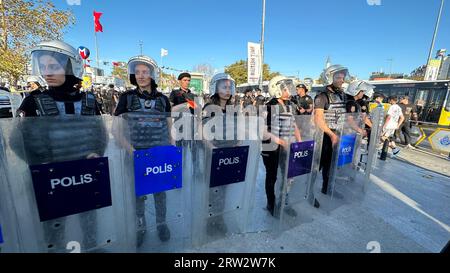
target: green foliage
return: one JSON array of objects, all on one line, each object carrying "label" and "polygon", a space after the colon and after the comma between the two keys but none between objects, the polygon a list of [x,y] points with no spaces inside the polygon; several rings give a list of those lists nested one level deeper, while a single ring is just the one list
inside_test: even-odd
[{"label": "green foliage", "polygon": [[[230,74],[231,77],[235,80],[237,85],[245,83],[247,83],[247,61],[243,60],[240,60],[226,67],[225,72],[226,73]],[[264,64],[263,69],[263,79],[264,81],[268,81],[274,77],[281,74],[278,72],[271,72],[268,64]]]},{"label": "green foliage", "polygon": [[29,59],[26,52],[39,42],[43,40],[61,39],[65,27],[73,24],[75,20],[71,12],[57,9],[51,0],[0,0],[0,74],[6,75],[15,82],[21,75],[26,74],[26,69]]}]

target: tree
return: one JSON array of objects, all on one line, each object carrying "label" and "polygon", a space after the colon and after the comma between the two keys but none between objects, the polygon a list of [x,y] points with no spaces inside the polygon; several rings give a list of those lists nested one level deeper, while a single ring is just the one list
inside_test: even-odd
[{"label": "tree", "polygon": [[112,76],[122,80],[126,83],[127,86],[130,85],[129,78],[128,80],[128,75],[126,63],[122,62],[118,62],[118,65],[113,66],[113,69],[111,73]]},{"label": "tree", "polygon": [[[247,61],[243,60],[240,60],[226,67],[225,72],[226,73],[230,74],[231,77],[235,80],[237,85],[241,84],[246,83],[248,82],[247,67]],[[267,81],[280,74],[279,72],[271,72],[268,64],[264,64],[263,67],[263,81]]]},{"label": "tree", "polygon": [[0,74],[4,74],[8,77],[15,83],[20,76],[26,73],[26,69],[29,59],[25,52],[42,40],[60,39],[63,33],[63,29],[67,26],[73,25],[75,21],[72,13],[68,11],[58,10],[50,0],[0,0]]},{"label": "tree", "polygon": [[177,86],[178,82],[177,78],[175,75],[166,73],[162,71],[161,70],[160,77],[161,79],[159,84],[160,84],[159,88],[162,90],[166,90],[170,92],[173,89]]}]

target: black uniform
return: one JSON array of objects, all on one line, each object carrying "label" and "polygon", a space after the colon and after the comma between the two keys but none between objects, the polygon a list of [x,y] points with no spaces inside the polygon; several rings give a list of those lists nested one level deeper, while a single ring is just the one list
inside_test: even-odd
[{"label": "black uniform", "polygon": [[187,91],[184,91],[180,89],[174,89],[170,94],[169,99],[170,101],[173,105],[174,106],[185,103],[189,100],[194,100],[194,94],[190,91],[192,90],[187,89]]},{"label": "black uniform", "polygon": [[[315,109],[324,109],[325,120],[329,128],[334,132],[337,128],[337,123],[340,116],[346,112],[346,109],[344,93],[339,89],[332,85],[327,86],[325,91],[316,96],[314,101]],[[324,132],[322,151],[320,164],[320,168],[322,171],[323,182],[322,189],[322,193],[327,194],[330,175],[331,162],[332,158],[333,148],[331,138]]]},{"label": "black uniform", "polygon": [[305,113],[300,113],[299,109],[302,108],[306,110],[310,109],[313,105],[313,98],[308,95],[306,95],[302,97],[298,95],[295,95],[291,100],[293,103],[297,105],[296,114],[299,115],[310,115],[313,113],[311,112],[308,113],[307,111],[303,112]]},{"label": "black uniform", "polygon": [[[280,160],[280,154],[282,151],[282,147],[278,145],[277,149],[272,151],[264,151],[261,153],[266,170],[265,187],[267,199],[267,209],[273,216],[275,207],[275,186],[277,179],[277,172],[279,164],[282,170],[286,169],[284,168],[285,160]],[[293,111],[292,106],[289,101],[285,101],[286,104],[284,108],[278,101],[278,99],[274,98],[267,103],[267,117],[266,121],[268,132],[280,133],[280,136],[283,132],[282,131],[288,129],[283,127],[283,117],[288,118],[289,115],[292,115]],[[278,107],[278,113],[272,113],[272,106]],[[272,119],[279,121],[279,124],[271,124]],[[270,143],[270,139],[266,141],[263,141],[263,143]]]},{"label": "black uniform", "polygon": [[[169,100],[166,96],[154,89],[150,93],[146,91],[142,92],[136,89],[121,94],[117,107],[114,114],[117,116],[132,112],[171,113],[171,106]],[[159,144],[163,142],[167,142],[167,139],[163,139],[166,134],[168,137],[168,126],[164,117],[161,117],[161,127],[146,124],[145,119],[145,114],[142,116],[125,116],[130,125],[131,135],[130,144],[136,149],[146,149]],[[166,219],[166,192],[154,193],[153,195],[155,207],[156,220],[158,235],[161,241],[166,241],[170,239],[170,231],[165,223]],[[143,242],[146,231],[145,204],[146,196],[136,198],[137,236],[137,245],[140,246]],[[153,136],[160,135],[160,138]],[[156,124],[153,120],[151,123]]]},{"label": "black uniform", "polygon": [[[107,135],[103,124],[95,120],[87,120],[88,124],[81,122],[69,127],[65,126],[59,126],[58,123],[65,124],[69,120],[51,120],[47,123],[42,123],[40,130],[36,130],[34,119],[24,119],[21,123],[21,128],[16,128],[13,134],[18,134],[20,129],[23,137],[24,150],[15,148],[18,143],[10,143],[17,154],[26,161],[28,165],[32,165],[64,161],[85,159],[91,154],[103,155],[106,148]],[[84,116],[101,115],[93,93],[81,93],[70,84],[66,83],[62,86],[28,96],[23,101],[17,112],[22,117],[37,117],[60,116]],[[49,252],[58,251],[65,248],[64,236],[65,232],[65,217],[44,222],[44,233]],[[83,249],[89,249],[96,246],[96,211],[88,211],[80,214],[80,219],[83,235]],[[63,141],[60,137],[69,133],[74,136]],[[77,152],[73,152],[73,146],[78,148]],[[63,135],[57,130],[65,130]],[[96,135],[95,139],[91,139],[91,135]],[[89,133],[82,132],[89,129]],[[85,127],[75,128],[79,125]]]}]

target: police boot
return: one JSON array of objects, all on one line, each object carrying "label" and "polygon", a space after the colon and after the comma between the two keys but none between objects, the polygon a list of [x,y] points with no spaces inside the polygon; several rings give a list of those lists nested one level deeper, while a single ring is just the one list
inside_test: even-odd
[{"label": "police boot", "polygon": [[168,241],[170,238],[170,231],[168,227],[168,226],[164,223],[157,225],[158,236],[161,241],[164,242]]}]

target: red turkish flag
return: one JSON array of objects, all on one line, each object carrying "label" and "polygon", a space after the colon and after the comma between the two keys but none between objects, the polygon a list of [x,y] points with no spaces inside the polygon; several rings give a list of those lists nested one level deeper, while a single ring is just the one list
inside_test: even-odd
[{"label": "red turkish flag", "polygon": [[94,22],[95,32],[103,32],[103,28],[99,20],[103,13],[94,11],[93,16],[94,14]]},{"label": "red turkish flag", "polygon": [[113,66],[119,66],[119,62],[112,62]]}]

